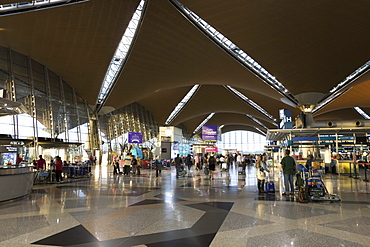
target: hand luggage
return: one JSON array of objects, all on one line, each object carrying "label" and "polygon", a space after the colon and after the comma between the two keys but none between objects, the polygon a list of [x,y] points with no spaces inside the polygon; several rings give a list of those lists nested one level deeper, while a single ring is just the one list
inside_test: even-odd
[{"label": "hand luggage", "polygon": [[275,193],[274,175],[274,174],[273,170],[272,172],[268,172],[267,178],[267,182],[265,184],[265,189],[266,193]]},{"label": "hand luggage", "polygon": [[273,181],[269,181],[265,183],[265,184],[266,190],[265,188],[266,193],[275,193],[275,186]]},{"label": "hand luggage", "polygon": [[222,163],[221,168],[223,170],[227,170],[227,163]]},{"label": "hand luggage", "polygon": [[243,171],[243,167],[242,166],[238,166],[238,174],[241,175],[246,173]]},{"label": "hand luggage", "polygon": [[299,186],[298,197],[298,201],[302,203],[308,203],[310,199],[309,196],[307,189],[308,188],[304,185],[300,187]]},{"label": "hand luggage", "polygon": [[204,173],[205,175],[209,175],[209,170],[208,166],[205,166],[204,169]]}]

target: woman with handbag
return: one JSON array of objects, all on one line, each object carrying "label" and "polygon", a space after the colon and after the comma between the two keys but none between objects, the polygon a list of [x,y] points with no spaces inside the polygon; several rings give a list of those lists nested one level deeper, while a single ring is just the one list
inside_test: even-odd
[{"label": "woman with handbag", "polygon": [[263,160],[263,159],[262,155],[257,155],[256,157],[257,159],[255,164],[257,181],[257,185],[259,193],[265,193],[264,184],[265,186],[266,173],[264,172],[268,172],[268,170],[266,166],[266,164]]}]

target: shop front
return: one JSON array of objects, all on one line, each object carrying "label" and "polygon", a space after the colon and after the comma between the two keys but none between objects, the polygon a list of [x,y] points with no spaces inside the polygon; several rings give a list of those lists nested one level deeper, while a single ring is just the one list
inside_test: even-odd
[{"label": "shop front", "polygon": [[21,197],[29,194],[32,190],[33,183],[34,177],[33,165],[28,162],[28,154],[29,146],[32,142],[32,140],[14,139],[10,137],[2,137],[0,140],[0,186],[1,190],[0,197],[0,201],[4,201],[13,199]]}]

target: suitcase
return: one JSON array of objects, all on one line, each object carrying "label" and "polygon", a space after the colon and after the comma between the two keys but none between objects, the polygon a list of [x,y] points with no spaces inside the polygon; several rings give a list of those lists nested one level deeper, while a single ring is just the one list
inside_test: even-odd
[{"label": "suitcase", "polygon": [[266,190],[265,188],[266,193],[275,193],[275,186],[273,181],[269,181],[265,183],[265,184]]},{"label": "suitcase", "polygon": [[207,165],[205,168],[204,166],[204,173],[205,175],[209,175],[209,169]]},{"label": "suitcase", "polygon": [[240,175],[244,175],[245,173],[245,171],[244,171],[242,166],[239,166],[238,169],[238,174]]},{"label": "suitcase", "polygon": [[299,189],[298,194],[298,201],[301,203],[308,203],[310,199],[309,196],[307,189],[305,186],[301,186]]},{"label": "suitcase", "polygon": [[223,170],[227,170],[227,163],[222,163],[221,168]]}]

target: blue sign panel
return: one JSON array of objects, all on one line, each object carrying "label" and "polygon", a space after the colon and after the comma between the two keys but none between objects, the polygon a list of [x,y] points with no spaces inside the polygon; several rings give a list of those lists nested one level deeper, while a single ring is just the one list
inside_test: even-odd
[{"label": "blue sign panel", "polygon": [[203,126],[202,129],[202,140],[207,141],[217,141],[218,137],[218,126],[214,125],[210,125],[208,126]]},{"label": "blue sign panel", "polygon": [[292,141],[299,141],[297,142],[302,141],[318,141],[318,137],[292,137]]},{"label": "blue sign panel", "polygon": [[279,129],[292,129],[292,110],[284,109],[280,109],[279,112],[280,119],[282,120],[279,125]]},{"label": "blue sign panel", "polygon": [[324,137],[320,136],[320,141],[335,141],[336,139],[336,137],[334,136]]},{"label": "blue sign panel", "polygon": [[128,143],[142,143],[142,133],[128,132]]}]

